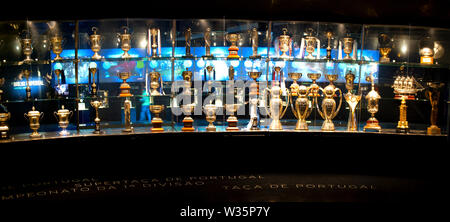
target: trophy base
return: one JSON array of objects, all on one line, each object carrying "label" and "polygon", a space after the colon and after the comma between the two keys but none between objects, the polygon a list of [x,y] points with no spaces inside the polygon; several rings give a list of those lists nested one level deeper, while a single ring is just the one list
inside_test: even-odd
[{"label": "trophy base", "polygon": [[348,60],[346,61],[350,60],[353,60],[353,58],[348,55],[347,55],[342,59],[344,60]]},{"label": "trophy base", "polygon": [[434,125],[431,125],[431,126],[427,128],[427,135],[439,135],[441,134],[441,130],[438,126]]},{"label": "trophy base", "polygon": [[121,57],[121,58],[126,59],[133,57],[129,54],[127,52],[125,55],[124,53]]},{"label": "trophy base", "polygon": [[6,131],[0,131],[0,139],[9,139],[9,136],[8,131],[4,130]]},{"label": "trophy base", "polygon": [[151,130],[151,132],[163,132],[164,130],[162,127],[158,128],[152,127]]},{"label": "trophy base", "polygon": [[126,93],[124,94],[120,94],[119,97],[130,97],[134,96],[130,93]]},{"label": "trophy base", "polygon": [[43,136],[37,132],[34,132],[28,136],[31,138],[39,138]]},{"label": "trophy base", "polygon": [[196,58],[192,55],[185,55],[183,56],[182,57],[182,58],[187,59],[192,59]]},{"label": "trophy base", "polygon": [[122,132],[129,133],[135,132],[134,131],[133,127],[131,127],[129,128],[123,129]]},{"label": "trophy base", "polygon": [[63,131],[59,132],[59,135],[62,136],[68,136],[71,134],[66,130],[61,130]]},{"label": "trophy base", "polygon": [[423,64],[433,64],[433,57],[427,56],[421,56],[420,59],[420,63]]},{"label": "trophy base", "polygon": [[402,100],[403,96],[405,99],[406,100],[414,100],[415,98],[415,96],[413,95],[396,95],[395,94],[394,99]]},{"label": "trophy base", "polygon": [[381,127],[377,124],[371,124],[367,123],[366,127],[365,125],[363,129],[364,132],[368,131],[372,131],[381,132]]},{"label": "trophy base", "polygon": [[253,55],[248,57],[250,58],[248,59],[260,59],[263,57],[260,55]]},{"label": "trophy base", "polygon": [[91,59],[96,60],[101,60],[102,58],[103,57],[98,54],[96,52],[91,58]]},{"label": "trophy base", "polygon": [[206,131],[209,132],[216,132],[216,127],[214,126],[208,126],[207,128],[206,126]]},{"label": "trophy base", "polygon": [[204,59],[214,59],[214,56],[212,55],[205,55],[201,57]]},{"label": "trophy base", "polygon": [[323,123],[322,127],[321,128],[322,131],[326,131],[330,132],[335,131],[335,128],[333,122],[330,120],[325,120]]},{"label": "trophy base", "polygon": [[298,120],[296,124],[296,126],[295,130],[305,130],[305,131],[309,130],[306,121],[302,120]]},{"label": "trophy base", "polygon": [[281,124],[280,120],[272,120],[272,121],[270,125],[269,130],[283,130],[283,128]]},{"label": "trophy base", "polygon": [[397,126],[396,131],[398,133],[409,133],[409,128],[398,128]]},{"label": "trophy base", "polygon": [[381,57],[379,61],[381,63],[389,63],[390,61],[390,59],[388,57],[384,58],[386,57]]},{"label": "trophy base", "polygon": [[194,132],[195,130],[195,128],[191,127],[183,127],[182,130],[184,132]]},{"label": "trophy base", "polygon": [[91,133],[96,134],[104,134],[104,131],[100,130],[95,130]]}]

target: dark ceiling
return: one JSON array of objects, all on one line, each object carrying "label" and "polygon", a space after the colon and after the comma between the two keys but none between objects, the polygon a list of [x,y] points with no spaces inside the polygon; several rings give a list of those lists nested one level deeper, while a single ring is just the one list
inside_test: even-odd
[{"label": "dark ceiling", "polygon": [[65,1],[36,1],[29,3],[9,0],[8,6],[4,5],[0,14],[0,20],[21,20],[25,19],[36,20],[57,20],[119,18],[223,18],[269,20],[294,20],[363,23],[411,25],[419,25],[450,28],[450,9],[446,1],[432,0],[368,0],[364,1],[352,0],[330,1],[324,0],[190,0],[181,1],[177,0],[116,1],[83,0]]}]

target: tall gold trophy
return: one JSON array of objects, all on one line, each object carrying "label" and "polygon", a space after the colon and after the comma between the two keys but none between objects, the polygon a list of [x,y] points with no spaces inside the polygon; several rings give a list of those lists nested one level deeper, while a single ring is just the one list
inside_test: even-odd
[{"label": "tall gold trophy", "polygon": [[369,74],[371,75],[366,77],[366,81],[371,82],[371,91],[366,95],[367,105],[367,109],[371,116],[367,121],[366,124],[363,129],[364,131],[369,130],[374,130],[380,132],[381,132],[381,126],[380,126],[378,121],[375,117],[375,115],[378,111],[378,100],[382,98],[381,97],[375,89],[374,84],[374,79],[372,75],[373,74]]},{"label": "tall gold trophy", "polygon": [[194,58],[194,57],[191,53],[191,34],[192,36],[191,28],[187,28],[185,32],[185,44],[186,54],[182,57],[185,58]]},{"label": "tall gold trophy", "polygon": [[332,51],[331,40],[333,37],[333,32],[329,31],[328,31],[325,33],[327,40],[328,45],[327,43],[326,54],[326,59],[330,60],[331,59],[332,59],[331,53]]},{"label": "tall gold trophy", "polygon": [[31,70],[26,69],[24,70],[23,71],[23,76],[25,77],[26,81],[26,100],[31,100],[31,89],[29,81],[29,78],[31,74]]},{"label": "tall gold trophy", "polygon": [[419,91],[423,90],[423,87],[416,81],[414,77],[407,76],[403,75],[404,73],[404,66],[400,66],[400,75],[396,77],[392,86],[394,90],[395,98],[401,100],[401,104],[399,108],[400,112],[399,119],[396,131],[399,133],[409,133],[409,127],[407,119],[407,109],[406,100],[415,100],[415,94]]},{"label": "tall gold trophy", "polygon": [[205,32],[204,34],[205,48],[205,55],[201,57],[205,59],[211,59],[215,57],[210,53],[211,47],[211,28],[208,27]]},{"label": "tall gold trophy", "polygon": [[11,115],[9,112],[7,113],[0,113],[0,139],[8,139],[9,137],[9,130],[8,120],[10,119]]},{"label": "tall gold trophy", "polygon": [[256,28],[253,28],[250,33],[250,42],[251,40],[253,54],[250,56],[248,57],[251,59],[259,59],[261,58],[261,54],[260,56],[257,51],[258,49],[258,32]]},{"label": "tall gold trophy", "polygon": [[95,125],[95,130],[92,132],[95,134],[102,134],[103,132],[100,127],[100,123],[101,121],[99,117],[99,113],[98,111],[99,107],[103,105],[103,102],[98,100],[95,100],[90,102],[91,106],[95,109],[95,117],[94,121]]},{"label": "tall gold trophy", "polygon": [[228,48],[229,54],[227,57],[229,59],[239,59],[240,57],[238,54],[239,49],[237,45],[237,42],[240,40],[241,36],[240,34],[233,33],[229,33],[225,35],[227,41],[231,43],[231,46]]},{"label": "tall gold trophy", "polygon": [[53,52],[56,56],[54,60],[54,61],[61,60],[62,58],[60,55],[62,52],[63,51],[62,46],[62,37],[58,34],[56,34],[50,38],[50,42],[52,47],[52,50]]},{"label": "tall gold trophy", "polygon": [[431,126],[427,128],[427,134],[430,135],[437,135],[441,134],[441,129],[437,126],[438,112],[438,106],[440,94],[439,88],[443,87],[445,83],[436,83],[430,82],[426,84],[431,88],[427,90],[425,94],[427,98],[430,102],[432,107],[431,111],[431,115],[430,118]]},{"label": "tall gold trophy", "polygon": [[343,37],[344,53],[347,55],[342,59],[345,60],[352,60],[352,57],[350,55],[353,51],[353,42],[354,42],[353,38],[349,37],[345,37],[344,39]]},{"label": "tall gold trophy", "polygon": [[259,85],[257,81],[257,79],[261,76],[262,72],[259,72],[256,71],[252,72],[248,72],[249,77],[254,81],[250,83],[249,90],[249,107],[250,119],[249,124],[247,128],[251,130],[259,130],[258,123],[258,109],[259,101],[258,97],[260,94],[259,89]]},{"label": "tall gold trophy", "polygon": [[[318,105],[317,98],[315,98],[316,102],[316,106],[318,111],[320,115],[324,120],[321,130],[324,131],[336,131],[332,120],[338,113],[340,109],[342,102],[342,91],[338,88],[334,86],[333,81],[338,79],[338,74],[331,74],[329,75],[325,74],[326,79],[331,83],[324,88],[320,88],[320,90],[323,94],[322,107],[322,112]],[[339,97],[340,97],[339,104],[336,109],[336,102],[334,98],[338,90],[340,94]]]},{"label": "tall gold trophy", "polygon": [[101,35],[97,34],[98,29],[96,27],[92,27],[93,34],[89,36],[90,41],[91,49],[94,53],[94,55],[90,58],[94,60],[99,60],[102,58],[99,54],[99,52],[101,49]]},{"label": "tall gold trophy", "polygon": [[127,32],[129,31],[128,27],[125,26],[121,29],[123,29],[123,33],[119,34],[118,35],[119,38],[121,43],[121,48],[124,52],[122,56],[120,57],[125,58],[130,58],[131,56],[128,52],[131,48],[131,34]]},{"label": "tall gold trophy", "polygon": [[121,72],[119,73],[119,77],[122,81],[123,79],[123,83],[121,83],[120,88],[120,92],[121,90],[119,97],[130,97],[133,95],[130,92],[131,87],[130,86],[126,81],[131,75],[131,73],[129,72]]},{"label": "tall gold trophy", "polygon": [[161,76],[159,72],[157,72],[153,71],[149,73],[150,77],[150,81],[151,95],[153,96],[157,96],[162,94],[158,91],[158,90],[160,86],[161,78]]},{"label": "tall gold trophy", "polygon": [[184,132],[191,132],[195,131],[193,124],[194,121],[192,117],[191,116],[194,111],[195,105],[193,104],[188,104],[186,105],[182,105],[181,107],[185,116],[182,122],[184,123],[182,130]]},{"label": "tall gold trophy", "polygon": [[[308,130],[308,126],[306,121],[306,117],[307,119],[311,113],[312,109],[312,104],[308,96],[312,88],[304,86],[305,85],[300,85],[296,90],[295,88],[295,92],[291,90],[291,101],[290,103],[292,111],[293,112],[295,117],[298,119],[295,130]],[[295,108],[293,101],[292,102],[293,97],[298,97],[295,101]]]},{"label": "tall gold trophy", "polygon": [[73,113],[73,112],[68,110],[64,108],[64,104],[61,109],[56,112],[54,112],[54,115],[58,121],[59,127],[63,130],[59,132],[60,137],[61,136],[66,136],[71,134],[66,130],[69,125],[69,120]]},{"label": "tall gold trophy", "polygon": [[24,117],[29,120],[29,125],[31,130],[32,129],[33,130],[32,134],[28,135],[32,138],[37,138],[43,136],[36,131],[40,128],[40,125],[39,120],[43,118],[44,113],[42,112],[37,111],[33,105],[31,112],[30,110],[29,112],[24,114]]},{"label": "tall gold trophy", "polygon": [[380,33],[378,37],[379,47],[380,54],[383,56],[380,59],[380,63],[388,63],[390,60],[388,56],[392,49],[391,48],[391,41],[388,35],[384,33]]},{"label": "tall gold trophy", "polygon": [[97,95],[97,86],[95,82],[97,70],[97,64],[93,62],[92,61],[89,65],[89,71],[91,75],[92,79],[91,89],[90,93],[92,97],[96,97]]},{"label": "tall gold trophy", "polygon": [[287,53],[290,49],[290,40],[291,40],[289,35],[287,35],[287,29],[285,28],[282,29],[283,34],[279,36],[279,48],[282,53],[280,57],[281,58],[289,58],[289,55]]},{"label": "tall gold trophy", "polygon": [[33,51],[32,41],[31,36],[29,32],[28,31],[24,38],[21,39],[22,49],[23,52],[25,56],[24,63],[30,63],[34,60],[31,59],[31,55]]},{"label": "tall gold trophy", "polygon": [[162,126],[163,122],[164,121],[160,118],[160,114],[164,109],[164,105],[150,105],[149,108],[151,112],[155,114],[151,121],[152,125],[151,132],[163,132],[164,130]]},{"label": "tall gold trophy", "polygon": [[203,107],[203,108],[206,115],[206,119],[209,124],[208,125],[206,128],[206,131],[211,132],[215,132],[216,130],[216,128],[213,123],[216,119],[216,114],[217,106],[214,104],[208,104]]},{"label": "tall gold trophy", "polygon": [[191,81],[193,73],[186,68],[186,69],[187,70],[182,72],[182,77],[184,81],[184,85],[185,91],[183,93],[186,95],[190,95],[192,94],[191,89],[192,83]]},{"label": "tall gold trophy", "polygon": [[160,40],[160,30],[157,28],[151,28],[149,31],[151,43],[149,44],[151,48],[151,57],[154,58],[160,57],[160,53],[159,55],[161,45]]},{"label": "tall gold trophy", "polygon": [[[280,120],[284,115],[288,107],[288,104],[286,104],[285,108],[283,108],[283,102],[281,98],[282,92],[282,90],[278,81],[274,81],[271,89],[267,88],[265,89],[265,93],[267,90],[270,94],[269,109],[267,109],[267,106],[264,106],[266,112],[272,120],[270,125],[269,130],[283,130],[282,125]],[[286,103],[290,103],[289,102],[290,98],[290,93],[287,93],[288,97]],[[263,97],[266,98],[266,96]]]},{"label": "tall gold trophy", "polygon": [[350,110],[348,125],[347,130],[350,131],[357,131],[356,116],[356,114],[355,109],[361,98],[361,95],[356,95],[352,93],[354,87],[353,85],[355,77],[355,76],[350,70],[345,76],[347,93],[344,95],[345,99],[349,106]]},{"label": "tall gold trophy", "polygon": [[313,35],[314,30],[311,28],[308,29],[309,35],[305,37],[306,46],[306,50],[305,50],[308,54],[306,57],[306,59],[316,59],[313,55],[314,51],[316,50],[318,39],[315,37]]}]

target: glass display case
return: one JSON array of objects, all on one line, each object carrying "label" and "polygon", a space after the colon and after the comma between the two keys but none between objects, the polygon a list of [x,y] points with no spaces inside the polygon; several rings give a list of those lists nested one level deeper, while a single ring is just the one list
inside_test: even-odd
[{"label": "glass display case", "polygon": [[288,131],[302,133],[321,131],[334,133],[347,132],[390,134],[409,134],[443,136],[448,135],[450,55],[444,51],[450,48],[450,29],[424,27],[289,21],[260,21],[217,19],[187,19],[175,20],[153,19],[107,19],[101,20],[53,21],[22,21],[0,22],[0,116],[1,142],[106,134],[190,132]]}]

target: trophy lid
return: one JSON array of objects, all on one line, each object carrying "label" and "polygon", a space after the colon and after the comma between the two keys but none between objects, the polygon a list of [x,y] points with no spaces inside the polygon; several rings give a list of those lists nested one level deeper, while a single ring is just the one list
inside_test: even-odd
[{"label": "trophy lid", "polygon": [[91,29],[93,33],[91,36],[93,37],[97,37],[101,35],[97,34],[98,28],[96,27],[92,27],[92,29]]},{"label": "trophy lid", "polygon": [[31,111],[28,112],[28,116],[39,116],[40,114],[40,112],[36,110],[34,106],[33,106]]},{"label": "trophy lid", "polygon": [[61,109],[57,111],[58,116],[59,115],[68,114],[71,112],[69,110],[64,108],[64,105],[62,105]]}]

